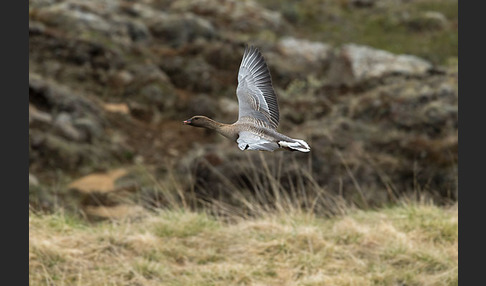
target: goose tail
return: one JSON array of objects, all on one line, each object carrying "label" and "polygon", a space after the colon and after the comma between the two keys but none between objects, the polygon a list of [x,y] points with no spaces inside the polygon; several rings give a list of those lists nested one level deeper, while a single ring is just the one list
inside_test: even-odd
[{"label": "goose tail", "polygon": [[297,139],[293,139],[293,142],[285,141],[279,141],[278,144],[283,148],[287,148],[291,150],[291,151],[310,152],[310,146],[303,140]]}]

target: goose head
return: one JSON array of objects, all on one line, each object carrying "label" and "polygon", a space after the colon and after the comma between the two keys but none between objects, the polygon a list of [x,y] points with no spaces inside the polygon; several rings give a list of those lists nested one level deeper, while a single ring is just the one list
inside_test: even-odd
[{"label": "goose head", "polygon": [[182,122],[184,123],[182,124],[189,125],[196,127],[200,127],[209,128],[214,125],[214,121],[209,118],[205,116],[194,116],[189,119]]}]

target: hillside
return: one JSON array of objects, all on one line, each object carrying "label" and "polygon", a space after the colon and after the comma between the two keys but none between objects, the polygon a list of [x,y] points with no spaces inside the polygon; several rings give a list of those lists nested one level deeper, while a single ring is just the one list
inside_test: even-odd
[{"label": "hillside", "polygon": [[[165,185],[171,180],[184,193],[195,192],[202,200],[225,196],[228,177],[235,188],[249,192],[262,191],[250,184],[249,167],[261,160],[262,154],[239,151],[235,144],[214,133],[183,126],[181,122],[196,113],[229,123],[237,119],[236,76],[245,45],[254,44],[261,50],[269,66],[280,107],[280,132],[307,140],[313,151],[309,154],[264,154],[268,169],[286,192],[293,185],[316,186],[362,207],[384,205],[403,196],[429,195],[439,204],[454,202],[457,198],[458,98],[457,56],[457,1],[442,0],[396,1],[301,1],[297,3],[269,1],[150,1],[48,1],[32,0],[29,5],[29,170],[31,206],[51,211],[59,204],[69,206],[80,197],[77,193],[104,193],[127,188],[137,196],[151,192],[152,200],[159,196],[160,188],[154,186],[154,180]],[[120,167],[126,171],[110,190],[69,188],[86,175],[115,173]],[[141,180],[140,169],[148,176],[153,179]],[[299,182],[304,171],[310,179]]]}]

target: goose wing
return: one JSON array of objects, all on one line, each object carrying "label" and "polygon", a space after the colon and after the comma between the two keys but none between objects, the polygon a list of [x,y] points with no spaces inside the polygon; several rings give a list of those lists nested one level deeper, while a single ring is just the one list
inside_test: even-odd
[{"label": "goose wing", "polygon": [[252,46],[246,48],[243,56],[238,75],[238,86],[236,91],[239,104],[239,122],[251,122],[263,127],[277,129],[279,121],[279,112],[277,98],[273,88],[270,72],[263,57],[257,48]]}]

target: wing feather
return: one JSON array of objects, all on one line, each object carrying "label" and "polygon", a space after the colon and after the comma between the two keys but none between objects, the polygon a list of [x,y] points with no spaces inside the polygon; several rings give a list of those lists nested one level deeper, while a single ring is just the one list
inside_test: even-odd
[{"label": "wing feather", "polygon": [[253,122],[257,121],[258,125],[274,129],[277,129],[279,121],[279,111],[277,97],[273,88],[270,72],[263,57],[257,48],[251,46],[246,48],[243,56],[238,75],[238,81],[237,94],[239,105],[239,116],[238,120],[241,122]]}]

